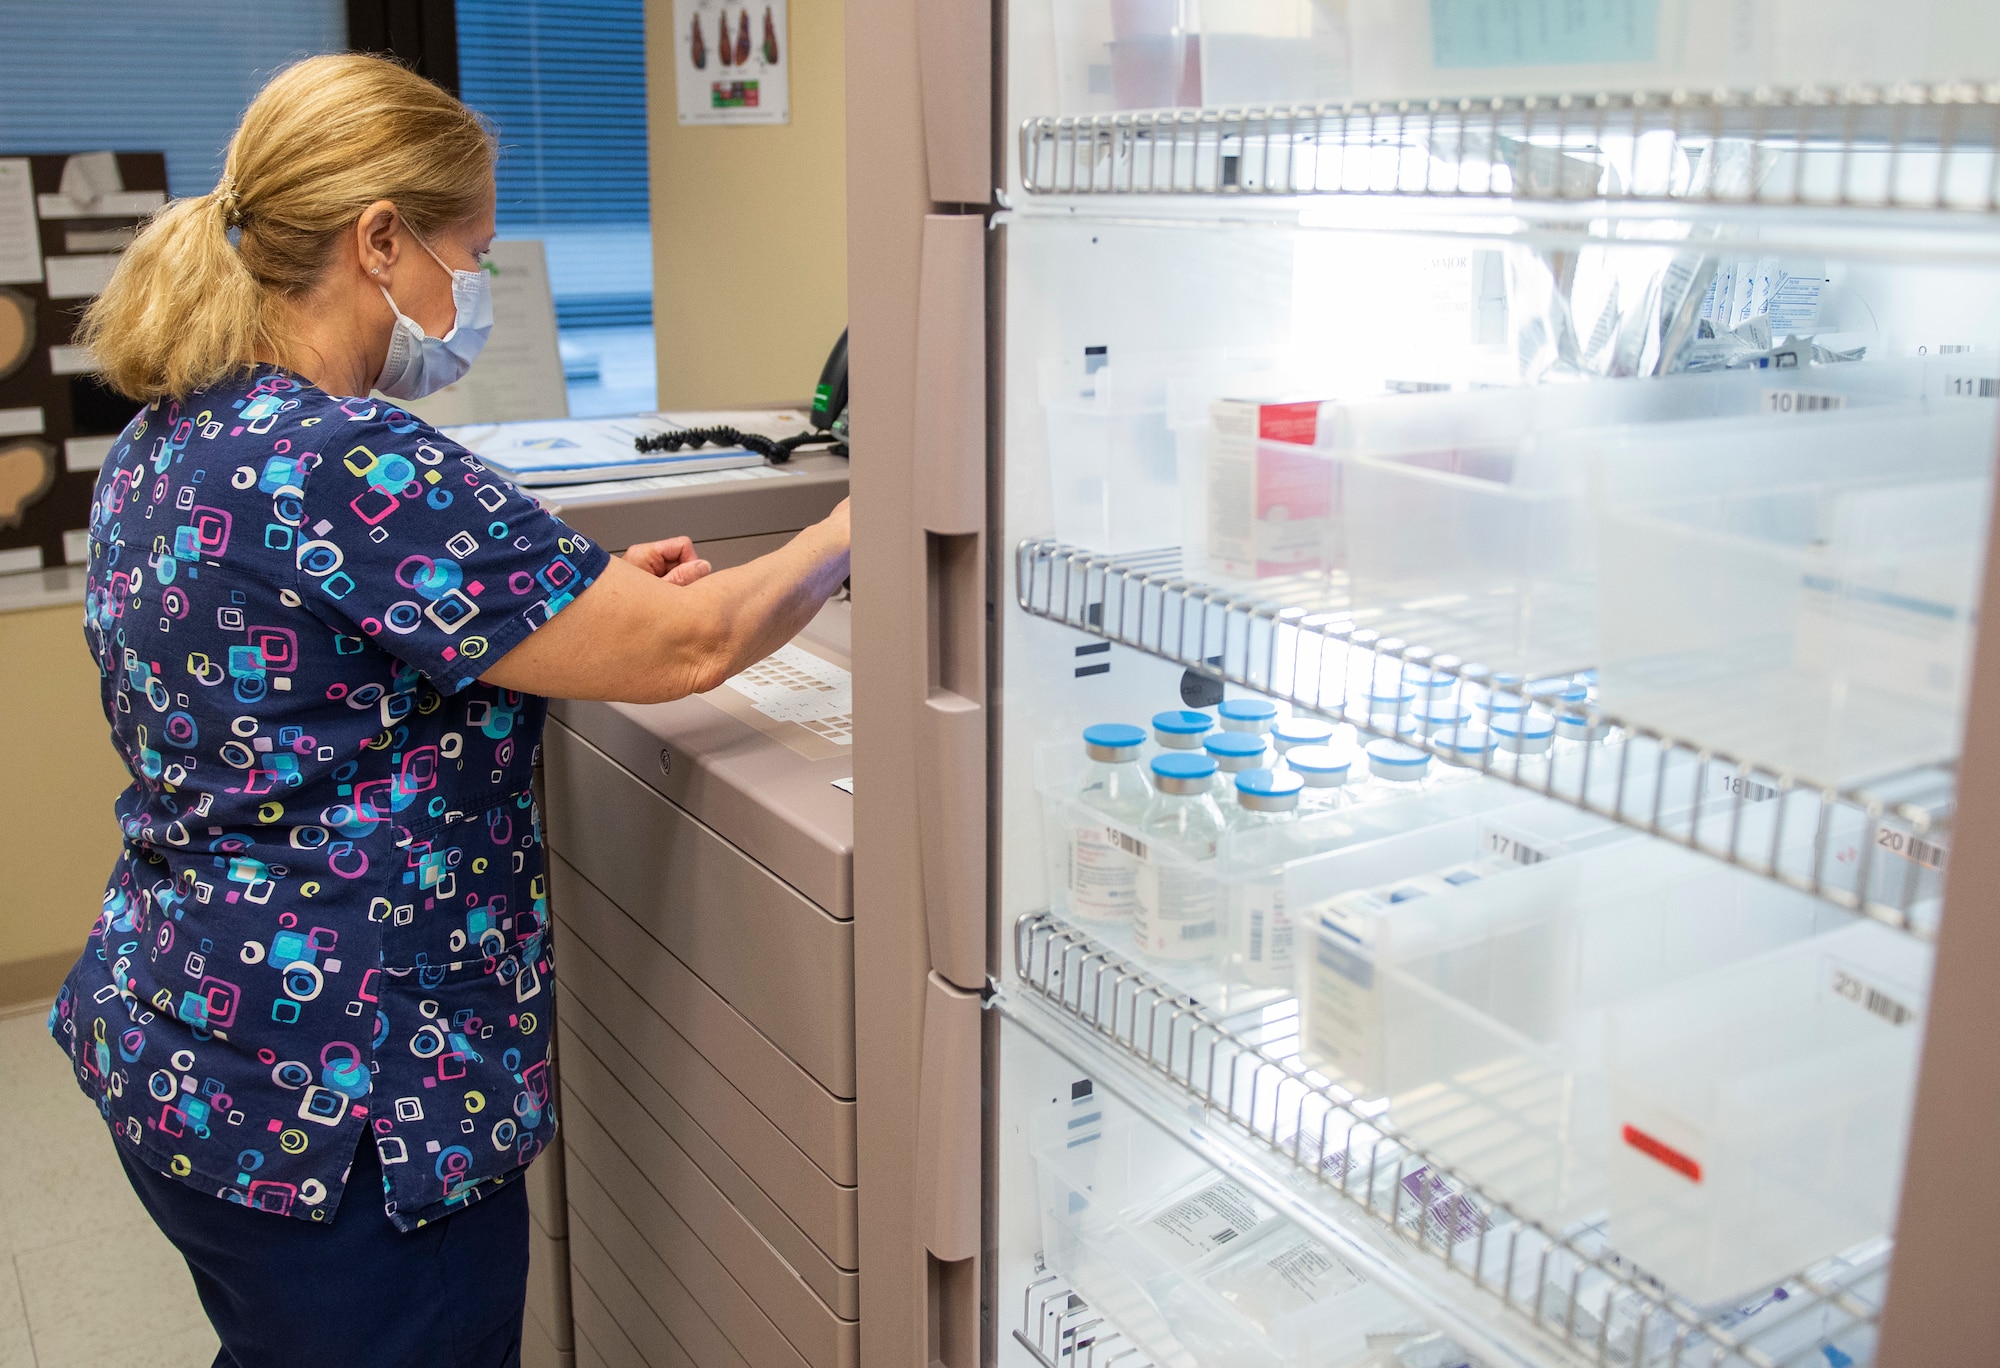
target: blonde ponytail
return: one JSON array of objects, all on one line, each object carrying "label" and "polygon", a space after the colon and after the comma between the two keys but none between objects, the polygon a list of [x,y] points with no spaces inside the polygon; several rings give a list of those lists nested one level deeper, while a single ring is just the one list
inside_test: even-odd
[{"label": "blonde ponytail", "polygon": [[107,383],[137,401],[181,397],[261,361],[287,358],[289,308],[317,283],[339,240],[371,202],[390,199],[413,231],[425,236],[480,210],[491,182],[495,142],[481,118],[440,88],[389,61],[357,53],[305,59],[275,76],[254,99],[229,145],[224,174],[215,193],[173,202],[155,216],[126,250],[105,290],[89,305],[75,339],[90,348]]}]

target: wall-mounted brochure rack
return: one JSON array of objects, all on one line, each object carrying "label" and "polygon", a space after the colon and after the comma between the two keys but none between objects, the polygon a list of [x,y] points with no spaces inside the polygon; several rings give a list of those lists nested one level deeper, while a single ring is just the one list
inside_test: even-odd
[{"label": "wall-mounted brochure rack", "polygon": [[[998,1009],[1312,1235],[1356,1255],[1370,1276],[1422,1304],[1446,1332],[1498,1363],[1634,1368],[1761,1368],[1865,1358],[1885,1290],[1891,1243],[1882,1238],[1822,1262],[1725,1309],[1696,1307],[1619,1256],[1596,1223],[1556,1231],[1515,1209],[1390,1127],[1374,1109],[1308,1069],[1298,1056],[1298,1017],[1281,1006],[1221,1017],[1048,914],[1034,913],[1015,923],[1015,982],[993,998]],[[1026,1315],[1048,1325],[1056,1301],[1030,1287]]]},{"label": "wall-mounted brochure rack", "polygon": [[1154,1368],[1154,1361],[1097,1312],[1059,1276],[1050,1272],[1029,1282],[1023,1292],[1022,1319],[1012,1336],[1043,1368]]},{"label": "wall-mounted brochure rack", "polygon": [[1181,576],[1177,550],[1114,558],[1043,539],[1027,539],[1016,548],[1017,603],[1031,614],[1354,726],[1363,736],[1396,739],[1425,750],[1439,763],[1466,767],[1783,883],[1927,940],[1934,936],[1949,844],[1956,771],[1949,764],[1929,764],[1874,778],[1862,788],[1818,782],[1771,765],[1626,721],[1586,701],[1560,705],[1580,744],[1541,756],[1484,748],[1468,752],[1408,729],[1401,718],[1371,712],[1370,697],[1390,681],[1400,695],[1406,688],[1449,689],[1471,703],[1472,723],[1490,728],[1496,711],[1523,707],[1538,695],[1538,681],[1507,678],[1402,637],[1395,610],[1328,606],[1326,591],[1240,593]]},{"label": "wall-mounted brochure rack", "polygon": [[2000,210],[2000,84],[1951,83],[1894,87],[1538,96],[1325,103],[1261,108],[1181,109],[1025,119],[1019,129],[1020,180],[1028,193],[1055,195],[1268,195],[1384,194],[1535,201],[1624,201]]}]

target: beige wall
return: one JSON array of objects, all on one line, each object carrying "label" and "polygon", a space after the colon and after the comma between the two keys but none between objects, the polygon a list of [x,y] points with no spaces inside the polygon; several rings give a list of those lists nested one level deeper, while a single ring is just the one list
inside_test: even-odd
[{"label": "beige wall", "polygon": [[703,408],[808,400],[828,351],[846,323],[846,283],[843,5],[840,0],[790,0],[791,123],[777,126],[683,127],[678,122],[674,81],[672,1],[646,0],[655,327],[661,408]]},{"label": "beige wall", "polygon": [[100,911],[103,888],[119,846],[111,804],[130,778],[112,747],[98,696],[98,673],[84,641],[79,604],[0,613],[0,715],[11,738],[0,788],[0,866],[6,870],[7,888],[0,900],[0,1007],[52,997]]}]

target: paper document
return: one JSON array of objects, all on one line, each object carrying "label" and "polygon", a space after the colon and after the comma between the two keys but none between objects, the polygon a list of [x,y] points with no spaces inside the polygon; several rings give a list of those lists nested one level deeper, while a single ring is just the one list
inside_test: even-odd
[{"label": "paper document", "polygon": [[154,190],[125,190],[115,153],[106,151],[72,155],[66,160],[57,193],[38,196],[41,217],[51,219],[144,216],[166,204],[165,192]]},{"label": "paper document", "polygon": [[1660,0],[1597,0],[1593,3],[1574,3],[1570,0],[1430,0],[1429,11],[1434,63],[1439,69],[1648,62],[1654,59],[1658,44]]},{"label": "paper document", "polygon": [[42,267],[30,165],[26,158],[0,158],[0,283],[33,283],[42,280]]},{"label": "paper document", "polygon": [[118,253],[83,255],[56,255],[46,258],[47,290],[50,299],[87,298],[98,295],[109,282],[119,260]]},{"label": "paper document", "polygon": [[706,484],[784,478],[799,473],[785,466],[757,466],[562,486],[543,501],[555,510],[600,499],[626,498],[661,490],[679,489]]},{"label": "paper document", "polygon": [[633,444],[638,437],[662,434],[682,426],[655,414],[620,418],[558,420],[445,428],[445,434],[509,474],[522,486],[543,487],[760,465],[764,458],[743,448],[685,448],[678,452],[639,452]]}]

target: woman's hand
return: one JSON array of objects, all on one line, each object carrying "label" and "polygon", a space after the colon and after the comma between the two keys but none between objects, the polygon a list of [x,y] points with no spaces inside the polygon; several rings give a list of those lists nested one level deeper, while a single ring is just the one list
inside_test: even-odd
[{"label": "woman's hand", "polygon": [[850,570],[849,505],[844,499],[824,520],[806,529],[781,548],[749,562],[711,574],[685,537],[633,546],[566,607],[505,654],[481,678],[500,687],[551,697],[645,703],[666,701],[709,691],[790,640],[839,589]]},{"label": "woman's hand", "polygon": [[696,557],[692,540],[684,535],[666,539],[633,545],[624,552],[624,559],[653,576],[681,586],[689,585],[709,574],[712,568],[708,561]]}]

